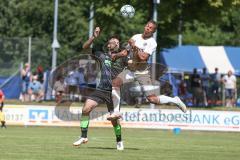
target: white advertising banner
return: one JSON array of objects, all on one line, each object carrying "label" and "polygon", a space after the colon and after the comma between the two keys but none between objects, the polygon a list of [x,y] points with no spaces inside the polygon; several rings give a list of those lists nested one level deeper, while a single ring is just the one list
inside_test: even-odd
[{"label": "white advertising banner", "polygon": [[3,109],[3,111],[5,115],[5,119],[8,125],[9,124],[24,125],[24,123],[26,120],[27,111],[24,106],[19,106],[15,105],[13,106],[9,106],[5,105]]},{"label": "white advertising banner", "polygon": [[[219,111],[197,110],[190,110],[186,113],[182,113],[180,110],[168,109],[143,109],[123,108],[121,111],[123,118],[121,122],[122,126],[128,128],[140,128],[163,129],[169,129],[178,128],[190,130],[196,130],[219,131],[240,131],[240,112],[234,111]],[[57,126],[80,126],[81,111],[82,107],[60,107],[50,106],[6,105],[4,108],[5,118],[6,116],[6,122],[11,125],[34,125]],[[110,121],[106,121],[107,109],[103,107],[99,107],[94,110],[91,114],[90,126],[95,127],[111,127]]]}]

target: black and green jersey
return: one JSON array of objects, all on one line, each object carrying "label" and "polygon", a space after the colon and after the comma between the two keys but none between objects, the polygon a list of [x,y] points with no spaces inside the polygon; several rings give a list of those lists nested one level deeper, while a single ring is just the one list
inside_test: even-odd
[{"label": "black and green jersey", "polygon": [[116,78],[118,74],[122,72],[122,71],[126,65],[126,59],[124,58],[120,58],[115,61],[112,61],[110,55],[106,53],[97,51],[99,52],[94,52],[93,55],[95,55],[95,59],[96,59],[100,66],[100,68],[101,76],[99,85],[96,87],[102,90],[106,90],[111,91],[112,89],[112,79]]}]

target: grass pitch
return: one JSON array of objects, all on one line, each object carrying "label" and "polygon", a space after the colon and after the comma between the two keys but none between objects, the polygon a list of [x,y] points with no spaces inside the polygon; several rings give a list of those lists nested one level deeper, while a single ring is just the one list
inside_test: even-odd
[{"label": "grass pitch", "polygon": [[126,160],[237,160],[240,156],[240,133],[217,132],[182,131],[179,135],[175,135],[169,130],[155,130],[133,129],[123,129],[123,134],[125,149],[124,151],[116,151],[115,140],[112,128],[89,128],[89,143],[77,148],[72,146],[72,143],[76,140],[80,133],[80,128],[60,127],[20,127],[10,126],[5,130],[0,128],[0,160],[121,160],[119,159]]}]

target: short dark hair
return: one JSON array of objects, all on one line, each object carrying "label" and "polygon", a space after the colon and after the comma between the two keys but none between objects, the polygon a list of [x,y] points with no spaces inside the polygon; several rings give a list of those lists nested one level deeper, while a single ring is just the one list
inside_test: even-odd
[{"label": "short dark hair", "polygon": [[108,41],[111,39],[117,39],[120,43],[120,37],[117,35],[111,35],[113,36],[109,37]]},{"label": "short dark hair", "polygon": [[150,23],[154,24],[155,28],[155,30],[156,30],[158,26],[157,22],[153,20],[150,20],[146,23]]}]

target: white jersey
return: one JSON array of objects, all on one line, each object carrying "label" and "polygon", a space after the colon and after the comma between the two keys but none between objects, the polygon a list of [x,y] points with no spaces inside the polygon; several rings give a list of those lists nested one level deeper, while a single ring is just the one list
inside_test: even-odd
[{"label": "white jersey", "polygon": [[138,34],[134,35],[131,39],[133,39],[135,41],[135,45],[144,52],[150,54],[148,55],[152,55],[154,51],[156,51],[157,44],[154,38],[152,37],[151,37],[147,39],[143,39],[142,34]]},{"label": "white jersey", "polygon": [[230,76],[230,77],[227,75],[225,75],[223,79],[224,80],[225,88],[228,89],[235,89],[236,85],[235,87],[236,81],[236,77],[233,75]]},{"label": "white jersey", "polygon": [[[144,52],[150,55],[152,55],[156,50],[157,44],[154,38],[152,37],[145,39],[143,39],[142,34],[136,34],[130,39],[133,39],[135,42],[136,47],[140,49],[141,52]],[[128,69],[130,69],[132,71],[139,71],[143,73],[146,73],[142,71],[147,71],[149,67],[147,61],[141,61],[136,54],[130,54],[130,57],[129,57],[132,61],[133,62],[128,64]]]}]

